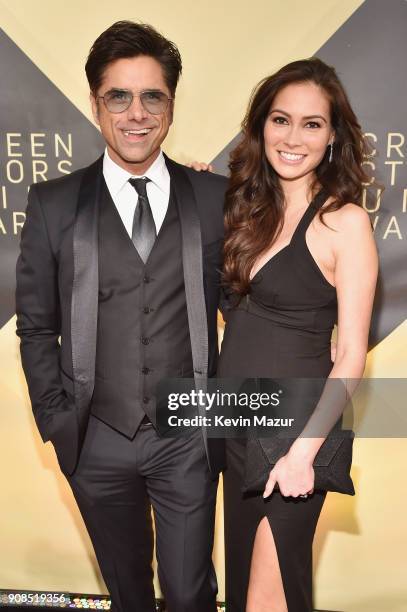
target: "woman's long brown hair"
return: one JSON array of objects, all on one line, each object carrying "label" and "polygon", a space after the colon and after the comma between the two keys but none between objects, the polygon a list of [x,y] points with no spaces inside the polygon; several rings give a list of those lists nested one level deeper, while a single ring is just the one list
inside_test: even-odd
[{"label": "woman's long brown hair", "polygon": [[321,187],[333,201],[323,209],[323,214],[336,210],[350,202],[362,205],[363,184],[370,181],[361,164],[369,152],[368,144],[364,140],[360,126],[343,87],[334,69],[316,58],[291,62],[271,76],[266,78],[259,83],[252,94],[248,109],[242,124],[243,138],[231,154],[230,166],[231,176],[225,204],[225,238],[223,282],[229,290],[241,296],[250,292],[250,272],[256,260],[277,238],[282,228],[285,207],[284,196],[276,173],[267,160],[264,144],[264,125],[275,97],[282,88],[293,83],[311,82],[319,86],[327,96],[330,104],[331,123],[335,133],[333,157],[329,163],[329,148],[315,172],[316,176],[313,188]]}]

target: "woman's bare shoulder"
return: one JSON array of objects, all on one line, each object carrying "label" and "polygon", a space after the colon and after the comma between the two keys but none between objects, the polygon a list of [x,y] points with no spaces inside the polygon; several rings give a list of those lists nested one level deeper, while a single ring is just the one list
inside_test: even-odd
[{"label": "woman's bare shoulder", "polygon": [[[325,216],[325,220],[328,225],[339,232],[353,233],[363,232],[367,230],[371,231],[372,228],[369,216],[365,209],[361,205],[350,202],[340,207],[339,209],[329,212]],[[329,200],[324,206],[322,210],[327,206],[329,206]]]}]

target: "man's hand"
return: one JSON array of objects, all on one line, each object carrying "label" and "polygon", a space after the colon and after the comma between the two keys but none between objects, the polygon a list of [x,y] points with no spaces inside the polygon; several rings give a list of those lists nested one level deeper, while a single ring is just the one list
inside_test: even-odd
[{"label": "man's hand", "polygon": [[201,171],[205,171],[214,172],[213,167],[211,164],[207,164],[203,162],[193,161],[191,162],[186,164],[188,168],[189,167],[199,172]]}]

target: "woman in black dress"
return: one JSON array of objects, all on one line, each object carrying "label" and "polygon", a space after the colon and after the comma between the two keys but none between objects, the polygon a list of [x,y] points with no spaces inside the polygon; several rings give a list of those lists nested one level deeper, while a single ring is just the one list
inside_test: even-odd
[{"label": "woman in black dress", "polygon": [[[360,378],[364,370],[371,313],[377,274],[377,256],[368,215],[362,208],[362,184],[369,181],[361,165],[366,151],[360,127],[335,70],[316,58],[291,63],[260,83],[253,95],[243,126],[243,139],[231,156],[231,181],[226,202],[226,228],[224,282],[234,304],[227,314],[218,377],[243,377]],[[241,493],[245,460],[245,441],[238,439],[227,440],[228,467],[224,476],[226,559],[226,598],[228,612],[307,612],[312,610],[312,542],[326,492],[313,490],[314,482],[313,460],[325,438],[298,437],[272,470],[263,495]],[[331,336],[335,322],[338,326],[335,363],[331,362]]]}]

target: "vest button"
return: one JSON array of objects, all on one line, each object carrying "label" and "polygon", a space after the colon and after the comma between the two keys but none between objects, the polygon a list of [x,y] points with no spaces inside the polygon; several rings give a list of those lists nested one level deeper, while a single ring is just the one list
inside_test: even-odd
[{"label": "vest button", "polygon": [[143,398],[143,403],[145,404],[149,403],[150,399],[149,397],[145,396]]},{"label": "vest button", "polygon": [[150,341],[150,339],[145,337],[142,337],[141,339],[141,343],[144,345],[148,345]]},{"label": "vest button", "polygon": [[151,372],[150,368],[146,367],[143,367],[141,370],[142,373],[145,374],[149,374],[150,370]]},{"label": "vest button", "polygon": [[152,310],[152,309],[148,307],[145,307],[144,306],[143,311],[145,314],[149,314]]},{"label": "vest button", "polygon": [[145,275],[143,279],[144,284],[145,283],[149,283],[151,279],[148,275]]}]

